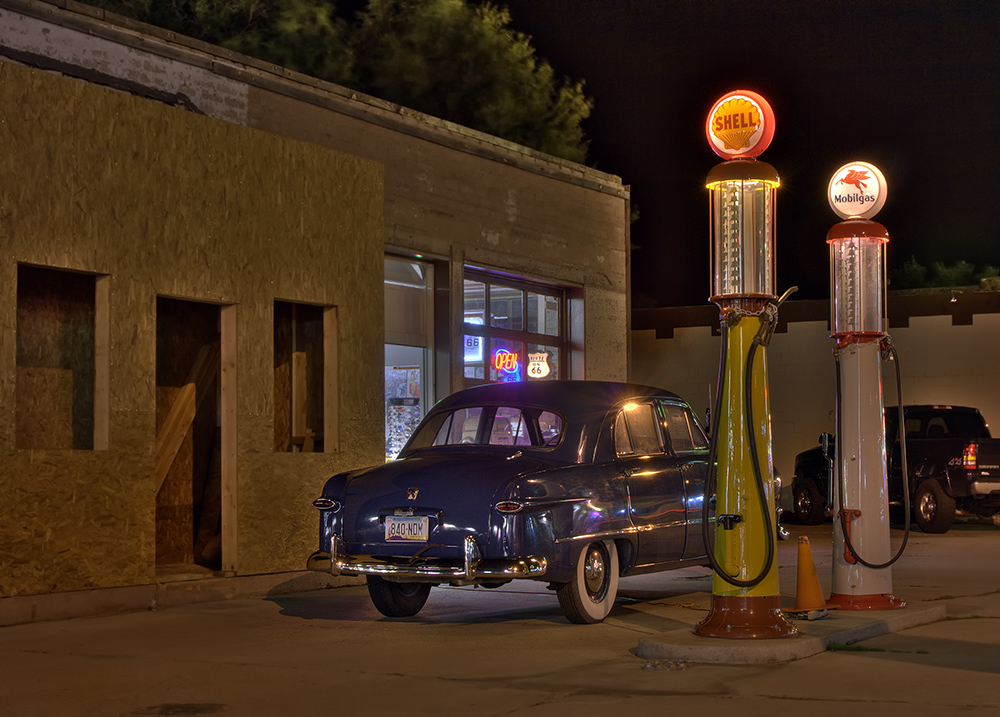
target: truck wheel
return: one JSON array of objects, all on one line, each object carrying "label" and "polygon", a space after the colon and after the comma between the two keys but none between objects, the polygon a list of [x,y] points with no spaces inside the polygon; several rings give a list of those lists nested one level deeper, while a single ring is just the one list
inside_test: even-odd
[{"label": "truck wheel", "polygon": [[914,496],[914,516],[916,522],[923,532],[930,533],[946,533],[955,520],[956,503],[954,499],[946,494],[942,485],[937,479],[926,479],[917,486]]},{"label": "truck wheel", "polygon": [[793,492],[794,511],[799,524],[812,525],[820,524],[823,520],[823,498],[814,480],[810,477],[803,477],[799,476],[795,480]]}]

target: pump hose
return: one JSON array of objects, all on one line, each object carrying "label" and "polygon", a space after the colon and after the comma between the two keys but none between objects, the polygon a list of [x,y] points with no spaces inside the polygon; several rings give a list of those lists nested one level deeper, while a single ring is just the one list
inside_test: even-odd
[{"label": "pump hose", "polygon": [[791,287],[776,302],[772,299],[768,301],[768,306],[774,306],[765,319],[761,317],[761,326],[748,349],[747,360],[744,373],[744,399],[746,428],[757,491],[767,533],[767,543],[764,566],[757,576],[748,580],[741,580],[728,574],[716,558],[709,528],[709,497],[714,493],[717,480],[717,460],[722,399],[724,392],[726,362],[728,358],[728,330],[735,314],[728,315],[721,323],[721,344],[720,369],[714,416],[715,423],[710,446],[709,469],[705,487],[705,496],[702,507],[702,530],[703,540],[709,560],[715,574],[732,586],[742,588],[753,588],[760,584],[767,576],[774,564],[775,550],[775,530],[772,523],[774,516],[768,505],[767,496],[754,434],[752,395],[753,361],[757,346],[768,344],[777,321],[777,309],[797,287]]},{"label": "pump hose", "polygon": [[[911,511],[906,444],[905,418],[902,394],[901,375],[898,356],[894,347],[886,336],[881,343],[881,354],[890,353],[895,364],[895,374],[897,394],[897,407],[898,413],[897,428],[901,449],[901,454],[905,527],[902,541],[896,554],[889,561],[879,564],[871,563],[863,559],[858,553],[851,541],[848,529],[844,502],[846,490],[846,477],[839,467],[841,462],[838,458],[839,491],[838,500],[840,509],[839,520],[846,547],[852,557],[862,566],[873,569],[883,569],[889,567],[900,558],[907,544],[911,526]],[[842,438],[842,419],[840,407],[842,392],[839,350],[834,352],[836,367],[836,396],[838,405],[837,426],[838,436]],[[842,450],[844,441],[838,440]]]}]

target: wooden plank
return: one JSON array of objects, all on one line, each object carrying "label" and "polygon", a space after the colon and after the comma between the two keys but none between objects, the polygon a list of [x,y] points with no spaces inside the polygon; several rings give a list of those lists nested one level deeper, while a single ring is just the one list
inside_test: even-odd
[{"label": "wooden plank", "polygon": [[237,395],[238,391],[237,350],[237,306],[224,306],[220,312],[220,324],[222,337],[220,359],[221,444],[220,454],[222,503],[221,512],[222,534],[221,538],[222,548],[221,566],[223,573],[236,574],[239,565],[238,538],[238,466],[237,462],[238,446],[238,412]]},{"label": "wooden plank", "polygon": [[105,450],[109,449],[110,397],[110,277],[100,275],[95,282],[95,297],[94,394],[94,431],[93,442],[95,450]]},{"label": "wooden plank", "polygon": [[339,416],[340,412],[339,359],[338,351],[339,339],[338,307],[328,307],[323,312],[323,340],[324,362],[323,390],[324,400],[324,422],[323,451],[329,453],[340,452]]},{"label": "wooden plank", "polygon": [[307,425],[307,407],[308,403],[307,384],[307,356],[305,352],[298,351],[292,353],[291,370],[291,431],[293,436],[300,439],[306,435]]},{"label": "wooden plank", "polygon": [[206,396],[206,391],[197,391],[198,386],[206,386],[216,375],[219,369],[220,346],[218,340],[203,346],[200,350],[185,384],[171,406],[169,413],[157,435],[155,446],[156,456],[156,465],[154,477],[154,494],[159,492],[185,436],[190,428],[199,406]]}]

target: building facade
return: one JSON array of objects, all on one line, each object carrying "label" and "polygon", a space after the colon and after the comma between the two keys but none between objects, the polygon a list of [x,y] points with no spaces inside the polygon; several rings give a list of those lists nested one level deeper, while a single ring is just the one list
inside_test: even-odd
[{"label": "building facade", "polygon": [[316,515],[309,504],[329,474],[391,458],[427,406],[459,388],[486,381],[558,378],[625,379],[628,371],[628,192],[618,178],[73,2],[0,0],[0,239],[4,296],[0,303],[0,491],[0,600],[152,583],[208,575],[233,577],[299,571],[313,547]]}]

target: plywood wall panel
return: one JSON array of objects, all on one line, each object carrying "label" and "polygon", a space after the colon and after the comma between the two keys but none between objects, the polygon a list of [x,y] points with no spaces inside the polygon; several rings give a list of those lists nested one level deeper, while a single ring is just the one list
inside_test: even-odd
[{"label": "plywood wall panel", "polygon": [[[236,314],[236,422],[240,446],[234,457],[238,482],[236,528],[241,556],[235,566],[239,573],[300,569],[315,539],[315,512],[309,504],[331,470],[379,460],[383,449],[369,437],[360,442],[347,432],[356,425],[380,435],[379,387],[382,334],[383,170],[377,163],[228,123],[70,79],[0,61],[0,106],[9,108],[0,127],[0,165],[5,179],[0,188],[0,276],[14,276],[18,262],[105,275],[109,283],[109,423],[107,451],[27,451],[14,448],[14,400],[0,405],[0,487],[6,499],[0,513],[0,596],[148,583],[155,579],[156,505],[152,483],[156,426],[156,296],[232,305]],[[345,417],[342,454],[308,456],[274,453],[274,390],[271,311],[275,298],[338,307],[341,317],[341,410]],[[16,356],[10,345],[16,325],[14,292],[2,290],[0,377],[16,376]],[[16,379],[2,378],[3,394],[13,399]]]}]

